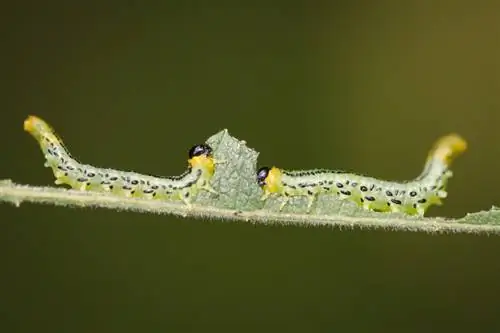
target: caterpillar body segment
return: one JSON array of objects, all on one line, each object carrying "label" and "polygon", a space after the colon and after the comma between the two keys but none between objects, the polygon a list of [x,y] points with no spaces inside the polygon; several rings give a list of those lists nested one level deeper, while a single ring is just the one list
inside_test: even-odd
[{"label": "caterpillar body segment", "polygon": [[273,167],[261,167],[257,173],[257,181],[264,193],[261,200],[266,200],[272,195],[282,196],[281,210],[287,205],[291,197],[298,196],[308,197],[307,212],[310,211],[318,195],[327,194],[336,194],[340,200],[350,200],[368,210],[384,212],[401,212],[411,215],[423,216],[428,208],[433,205],[442,205],[442,199],[447,197],[446,187],[449,179],[453,175],[449,168],[453,160],[464,152],[467,147],[466,141],[457,134],[450,134],[437,140],[429,153],[422,173],[412,181],[404,182],[396,182],[386,181],[345,172],[322,169],[291,171]]},{"label": "caterpillar body segment", "polygon": [[75,189],[87,191],[109,192],[120,196],[145,198],[182,200],[186,205],[190,206],[192,200],[201,189],[217,195],[217,192],[210,186],[210,181],[214,173],[216,161],[213,157],[212,148],[206,144],[195,145],[188,151],[188,169],[179,176],[158,177],[131,172],[101,168],[81,163],[72,157],[62,141],[54,131],[50,125],[43,120],[35,116],[29,116],[24,122],[24,130],[31,134],[38,142],[46,160],[45,166],[51,168],[56,179],[54,184],[65,184]]}]

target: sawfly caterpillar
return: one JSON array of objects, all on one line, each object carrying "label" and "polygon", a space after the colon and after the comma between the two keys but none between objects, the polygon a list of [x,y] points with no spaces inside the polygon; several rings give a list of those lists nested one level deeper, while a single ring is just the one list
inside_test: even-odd
[{"label": "sawfly caterpillar", "polygon": [[441,205],[443,199],[447,196],[446,187],[448,179],[452,177],[452,173],[449,169],[450,163],[467,149],[467,142],[457,134],[451,134],[438,139],[429,153],[422,173],[412,181],[404,182],[392,182],[339,171],[321,169],[293,171],[284,170],[276,167],[261,167],[257,173],[257,182],[264,193],[261,200],[267,200],[272,194],[283,198],[279,209],[282,210],[293,196],[304,196],[308,198],[307,212],[309,212],[318,195],[325,194],[336,194],[340,200],[348,199],[368,210],[384,212],[401,212],[411,215],[423,216],[428,208],[433,205]]},{"label": "sawfly caterpillar", "polygon": [[72,157],[61,140],[49,124],[35,116],[29,116],[24,122],[24,130],[31,134],[38,142],[46,160],[45,167],[51,168],[56,179],[54,184],[66,184],[75,189],[103,192],[107,192],[128,197],[182,200],[187,206],[200,190],[204,190],[214,194],[218,193],[210,186],[210,180],[214,174],[216,161],[213,157],[212,148],[206,144],[195,145],[189,150],[188,169],[179,176],[157,177],[131,172],[100,168],[80,163]]}]

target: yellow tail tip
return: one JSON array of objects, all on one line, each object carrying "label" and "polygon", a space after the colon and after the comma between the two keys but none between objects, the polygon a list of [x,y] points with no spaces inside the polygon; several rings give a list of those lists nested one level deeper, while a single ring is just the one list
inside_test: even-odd
[{"label": "yellow tail tip", "polygon": [[24,130],[28,132],[32,132],[34,129],[36,122],[41,120],[37,117],[32,115],[29,115],[24,122],[23,125]]},{"label": "yellow tail tip", "polygon": [[429,154],[429,158],[435,158],[440,160],[447,165],[451,164],[453,160],[464,152],[467,148],[467,141],[457,134],[453,133],[448,135],[444,136],[437,140]]},{"label": "yellow tail tip", "polygon": [[38,135],[42,133],[53,133],[53,130],[51,126],[39,117],[33,115],[29,115],[25,120],[23,124],[23,127],[26,132],[28,132],[33,135]]}]

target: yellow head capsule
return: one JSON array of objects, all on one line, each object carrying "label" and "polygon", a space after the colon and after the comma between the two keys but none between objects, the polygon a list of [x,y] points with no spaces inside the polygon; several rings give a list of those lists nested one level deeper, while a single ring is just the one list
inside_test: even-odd
[{"label": "yellow head capsule", "polygon": [[269,168],[267,167],[263,167],[258,170],[257,175],[257,179],[259,186],[263,189],[264,193],[268,194],[273,193],[281,193],[283,190],[283,185],[281,180],[282,174],[281,170],[276,167]]},{"label": "yellow head capsule", "polygon": [[212,153],[212,149],[209,145],[203,144],[199,144],[201,145],[196,145],[191,148],[189,152],[189,156],[188,163],[191,168],[196,169],[203,169],[206,174],[212,176],[215,170],[215,162]]}]

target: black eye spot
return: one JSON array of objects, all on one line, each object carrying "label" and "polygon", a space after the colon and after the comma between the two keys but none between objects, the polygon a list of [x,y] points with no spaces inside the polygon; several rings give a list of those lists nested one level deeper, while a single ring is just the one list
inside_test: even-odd
[{"label": "black eye spot", "polygon": [[192,147],[189,151],[189,158],[193,158],[194,157],[203,155],[210,156],[212,153],[212,148],[208,145],[204,144],[200,144]]},{"label": "black eye spot", "polygon": [[266,185],[266,183],[265,181],[269,173],[270,169],[271,168],[266,167],[262,167],[258,170],[257,175],[257,179],[258,185],[262,187],[262,186]]}]

